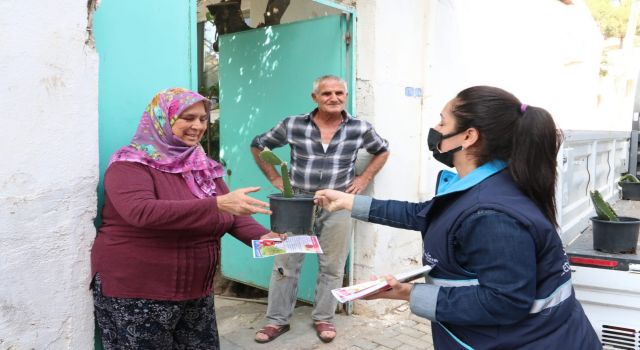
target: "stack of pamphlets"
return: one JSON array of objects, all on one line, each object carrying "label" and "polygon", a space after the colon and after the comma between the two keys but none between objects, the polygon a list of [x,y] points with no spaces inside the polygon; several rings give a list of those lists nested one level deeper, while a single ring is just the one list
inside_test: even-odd
[{"label": "stack of pamphlets", "polygon": [[[331,291],[334,296],[339,302],[343,303],[357,299],[390,288],[385,278],[380,278],[375,280],[374,280],[346,287],[335,289]],[[427,272],[431,270],[431,266],[423,266],[419,268],[394,275],[397,280],[401,282],[408,282],[423,277]]]}]

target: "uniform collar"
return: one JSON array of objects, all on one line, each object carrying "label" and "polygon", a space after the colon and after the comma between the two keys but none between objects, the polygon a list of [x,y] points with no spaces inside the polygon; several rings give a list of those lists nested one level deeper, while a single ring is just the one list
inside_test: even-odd
[{"label": "uniform collar", "polygon": [[474,186],[483,181],[487,178],[501,171],[507,167],[507,163],[500,160],[495,160],[486,163],[474,170],[462,179],[454,172],[446,170],[443,170],[440,174],[436,190],[436,197],[438,197],[452,193],[466,190]]}]

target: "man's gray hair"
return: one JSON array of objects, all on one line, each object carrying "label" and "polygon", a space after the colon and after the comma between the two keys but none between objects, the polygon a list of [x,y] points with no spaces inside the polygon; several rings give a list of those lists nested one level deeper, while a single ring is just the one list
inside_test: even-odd
[{"label": "man's gray hair", "polygon": [[318,93],[318,88],[321,83],[326,80],[332,80],[340,82],[344,87],[345,89],[345,93],[348,93],[348,87],[347,82],[343,79],[337,76],[333,75],[325,75],[316,79],[313,84],[313,88],[312,92],[315,94]]}]

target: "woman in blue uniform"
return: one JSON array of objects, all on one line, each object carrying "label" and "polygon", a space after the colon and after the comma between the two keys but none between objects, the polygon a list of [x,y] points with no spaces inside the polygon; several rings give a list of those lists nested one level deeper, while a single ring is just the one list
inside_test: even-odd
[{"label": "woman in blue uniform", "polygon": [[501,89],[487,86],[477,86],[463,90],[443,108],[439,125],[429,131],[428,145],[435,159],[450,167],[455,167],[456,172],[444,171],[439,174],[435,197],[425,203],[412,203],[390,200],[382,200],[330,190],[316,192],[317,204],[329,210],[349,209],[355,219],[421,232],[423,239],[423,264],[433,266],[424,283],[400,283],[391,277],[387,277],[391,290],[376,294],[374,298],[408,300],[412,313],[431,320],[434,346],[439,349],[601,349],[600,343],[573,291],[569,263],[557,231],[555,200],[556,172],[556,158],[562,138],[550,114],[542,108],[522,104],[515,96]]}]

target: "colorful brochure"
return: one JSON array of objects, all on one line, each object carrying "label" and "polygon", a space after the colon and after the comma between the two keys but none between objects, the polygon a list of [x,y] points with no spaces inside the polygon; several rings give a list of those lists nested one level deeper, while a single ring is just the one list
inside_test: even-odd
[{"label": "colorful brochure", "polygon": [[[346,287],[335,289],[331,291],[334,296],[339,302],[343,303],[361,298],[388,288],[389,286],[385,278],[381,278],[374,280]],[[423,266],[419,268],[394,275],[397,280],[401,282],[408,282],[423,277],[427,272],[431,270],[431,266]]]},{"label": "colorful brochure", "polygon": [[296,253],[301,253],[322,254],[323,252],[320,246],[317,236],[301,235],[289,236],[286,240],[274,239],[252,240],[253,256],[255,258],[262,258],[281,254]]}]

